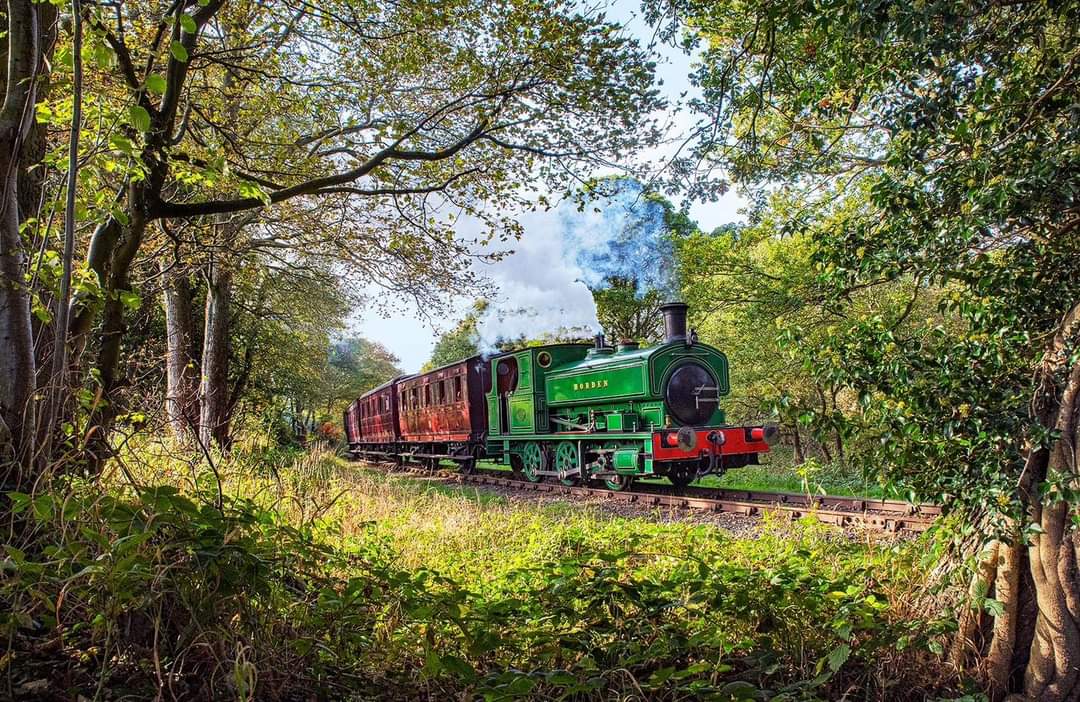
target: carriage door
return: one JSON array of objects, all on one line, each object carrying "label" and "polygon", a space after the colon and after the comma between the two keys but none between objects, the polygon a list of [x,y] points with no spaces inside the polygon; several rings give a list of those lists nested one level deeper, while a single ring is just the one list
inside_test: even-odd
[{"label": "carriage door", "polygon": [[510,395],[516,390],[518,379],[518,366],[517,359],[511,356],[500,360],[496,366],[499,421],[500,434],[505,435],[510,434]]}]

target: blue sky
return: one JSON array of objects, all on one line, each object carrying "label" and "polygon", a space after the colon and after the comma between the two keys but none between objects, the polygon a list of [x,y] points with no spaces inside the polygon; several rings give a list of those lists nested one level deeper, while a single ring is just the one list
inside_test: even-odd
[{"label": "blue sky", "polygon": [[[545,212],[532,212],[522,218],[525,235],[513,254],[501,261],[484,268],[484,272],[500,290],[515,299],[524,299],[541,294],[544,288],[564,290],[567,299],[583,304],[591,300],[580,283],[574,284],[580,274],[570,252],[560,247],[562,222],[559,208]],[[458,320],[451,318],[427,322],[416,310],[406,307],[386,318],[380,316],[377,303],[350,321],[348,332],[381,343],[399,358],[401,369],[415,373],[428,358],[439,334],[452,326]],[[681,92],[692,91],[687,79],[692,58],[668,48],[657,67],[657,75],[663,82],[661,89],[672,104],[678,102]],[[725,223],[742,220],[739,210],[746,202],[732,190],[713,203],[691,203],[690,214],[707,231]],[[639,18],[639,0],[614,0],[609,15],[613,20],[624,23],[632,34],[647,42],[653,33]],[[568,324],[576,324],[579,316],[588,314],[582,311],[577,314],[567,311]],[[669,155],[663,151],[647,154],[654,160]],[[460,306],[463,313],[473,301],[462,300]],[[531,280],[531,288],[525,289],[528,279],[539,277],[544,280]],[[551,260],[553,250],[557,260]]]}]

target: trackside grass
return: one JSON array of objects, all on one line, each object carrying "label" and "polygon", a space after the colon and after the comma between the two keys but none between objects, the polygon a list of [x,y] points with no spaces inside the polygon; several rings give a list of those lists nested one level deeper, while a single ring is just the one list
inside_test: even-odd
[{"label": "trackside grass", "polygon": [[[838,463],[826,463],[813,459],[796,466],[792,448],[777,445],[770,453],[762,456],[762,464],[731,469],[720,476],[707,476],[693,484],[701,486],[754,491],[764,491],[859,497],[910,499],[909,495],[902,495],[890,490],[860,474],[855,470]],[[499,464],[482,462],[481,467],[510,471],[508,467]],[[664,478],[655,478],[664,483]]]},{"label": "trackside grass", "polygon": [[921,620],[915,602],[925,585],[916,574],[931,542],[884,544],[854,542],[817,524],[764,524],[754,538],[734,538],[712,527],[619,517],[574,505],[509,502],[497,496],[365,470],[326,453],[284,454],[240,451],[211,471],[171,459],[153,447],[141,447],[101,484],[66,482],[62,494],[8,495],[20,537],[7,545],[0,591],[9,651],[3,658],[5,694],[17,699],[69,699],[82,695],[211,699],[578,699],[660,700],[827,699],[856,692],[859,699],[915,699],[956,691],[937,655],[939,636],[951,623]]}]

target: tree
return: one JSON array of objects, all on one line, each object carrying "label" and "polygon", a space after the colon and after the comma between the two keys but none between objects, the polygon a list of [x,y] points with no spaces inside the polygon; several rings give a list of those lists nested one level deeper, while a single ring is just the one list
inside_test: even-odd
[{"label": "tree", "polygon": [[[831,289],[829,304],[842,304],[853,292],[905,279],[944,290],[939,310],[951,324],[934,324],[922,338],[904,345],[885,319],[871,318],[820,341],[820,374],[856,393],[861,407],[860,423],[880,440],[879,466],[961,513],[974,532],[963,551],[979,556],[972,596],[954,651],[958,663],[978,653],[993,698],[1020,691],[1027,699],[1062,700],[1080,697],[1080,586],[1075,529],[1078,500],[1080,293],[1077,262],[1080,258],[1080,149],[1080,123],[1074,118],[1080,59],[1080,5],[1029,2],[860,3],[794,2],[780,5],[765,0],[737,5],[689,2],[674,6],[706,53],[695,78],[703,88],[702,115],[709,122],[691,156],[745,183],[784,183],[810,201],[868,193],[863,204],[817,230],[816,270]],[[672,8],[656,5],[654,18]]]},{"label": "tree", "polygon": [[923,334],[928,321],[941,319],[936,310],[937,291],[917,287],[909,277],[853,293],[840,303],[832,300],[829,288],[821,283],[814,262],[822,230],[851,207],[860,208],[860,197],[826,198],[809,205],[796,193],[781,190],[770,195],[748,225],[718,227],[712,234],[699,233],[680,242],[676,251],[684,299],[690,304],[692,320],[702,339],[726,352],[731,365],[732,394],[727,403],[729,417],[737,421],[758,421],[777,416],[792,438],[797,461],[806,457],[809,437],[818,439],[816,449],[826,461],[847,456],[859,434],[853,428],[859,408],[851,391],[825,374],[816,373],[821,364],[818,354],[825,340],[870,319],[882,319],[904,343],[914,343]]},{"label": "tree", "polygon": [[380,344],[357,336],[340,340],[331,344],[328,360],[328,365],[338,373],[338,379],[330,385],[329,390],[326,394],[328,405],[344,402],[348,403],[365,393],[403,374],[399,366],[401,360]]},{"label": "tree", "polygon": [[593,298],[596,304],[597,318],[602,328],[613,341],[629,340],[647,343],[655,343],[663,337],[663,320],[659,308],[664,301],[660,292],[655,289],[640,291],[637,280],[618,277],[607,278],[605,287],[592,290]]},{"label": "tree", "polygon": [[35,404],[32,398],[37,382],[31,311],[31,297],[26,278],[28,258],[23,239],[23,225],[30,218],[40,191],[40,175],[32,170],[42,157],[43,137],[34,120],[34,106],[37,102],[39,88],[45,83],[55,34],[56,9],[52,5],[23,0],[13,0],[7,3],[4,14],[4,31],[0,44],[6,65],[3,75],[3,101],[0,105],[0,462],[3,483],[18,485],[24,478],[24,468],[32,456],[32,435],[35,430]]},{"label": "tree", "polygon": [[420,370],[424,372],[479,354],[479,348],[478,321],[488,308],[488,302],[482,299],[474,303],[472,310],[461,319],[454,328],[441,335],[434,345],[431,357]]},{"label": "tree", "polygon": [[[183,232],[234,223],[234,213],[257,211],[260,219],[325,211],[342,215],[318,242],[319,250],[371,273],[377,285],[427,299],[449,291],[469,276],[469,243],[456,240],[453,225],[462,213],[486,224],[485,238],[519,234],[510,213],[535,197],[523,182],[555,194],[600,166],[612,166],[637,145],[657,139],[650,115],[661,103],[652,87],[652,67],[647,53],[596,14],[559,1],[358,4],[350,0],[318,4],[187,0],[169,8],[81,6],[87,32],[85,53],[96,58],[86,77],[89,112],[101,118],[86,124],[78,198],[79,248],[87,254],[71,306],[72,383],[100,388],[102,401],[91,405],[91,451],[96,462],[107,456],[110,419],[122,410],[117,394],[127,381],[118,372],[127,314],[137,302],[135,272],[158,233],[178,244]],[[24,411],[37,365],[24,352],[34,344],[20,342],[5,358],[13,363],[3,390],[9,447],[22,440],[14,408]],[[40,297],[46,310],[57,293],[49,289],[30,291],[22,283],[0,287],[1,334],[7,340],[27,337],[27,309]],[[49,251],[54,233],[45,223],[32,229],[30,247],[17,233],[24,220],[9,219],[4,251],[5,281],[23,281],[28,250]],[[36,113],[58,146],[67,142],[64,95],[54,94]],[[312,230],[284,226],[268,237],[251,232],[263,248],[285,249],[307,243]],[[29,115],[34,96],[12,89],[9,114]],[[29,13],[8,12],[9,22],[22,22],[4,36],[22,38]],[[213,246],[248,246],[244,241],[219,236]],[[43,159],[63,173],[58,147]],[[46,207],[63,208],[57,199],[46,199]]]}]

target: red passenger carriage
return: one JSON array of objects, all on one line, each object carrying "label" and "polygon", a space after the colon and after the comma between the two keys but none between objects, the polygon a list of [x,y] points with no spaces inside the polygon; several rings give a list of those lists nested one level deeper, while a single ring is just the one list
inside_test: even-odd
[{"label": "red passenger carriage", "polygon": [[394,451],[397,441],[398,411],[396,387],[405,375],[391,381],[366,394],[351,404],[345,414],[346,435],[351,450],[387,454]]},{"label": "red passenger carriage", "polygon": [[464,462],[476,458],[482,448],[486,437],[487,418],[484,394],[490,387],[489,375],[481,357],[476,356],[422,374],[403,379],[397,386],[397,404],[399,408],[398,434],[409,455],[435,463],[441,458],[452,458]]}]

